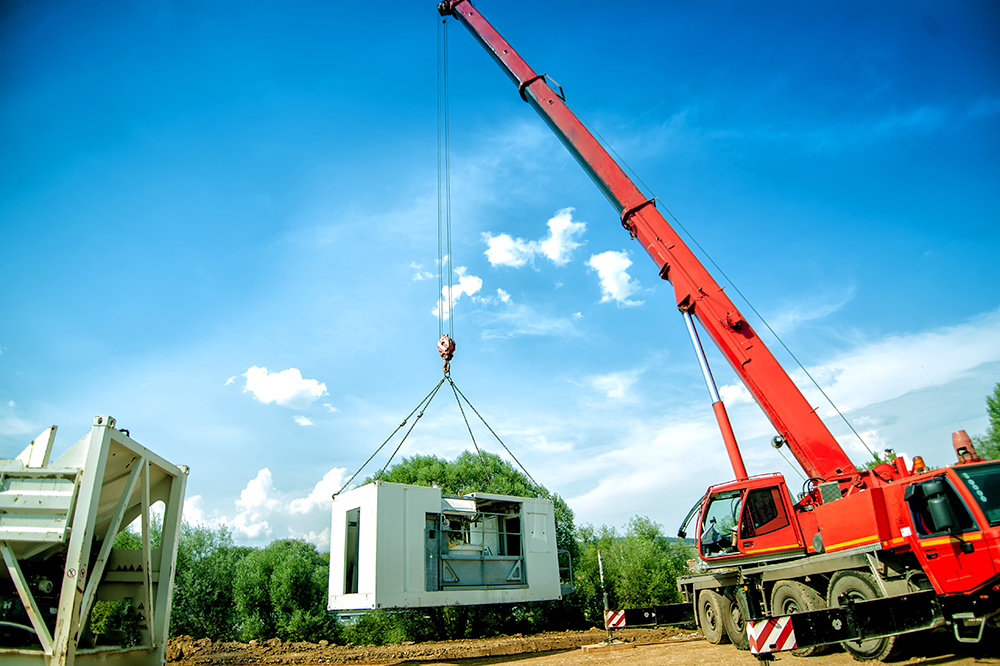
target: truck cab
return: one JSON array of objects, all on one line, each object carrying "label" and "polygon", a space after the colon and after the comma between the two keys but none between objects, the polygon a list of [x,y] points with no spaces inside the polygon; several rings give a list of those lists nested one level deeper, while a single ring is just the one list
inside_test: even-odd
[{"label": "truck cab", "polygon": [[700,558],[710,566],[737,561],[778,559],[805,554],[805,543],[793,509],[793,504],[783,476],[779,474],[768,474],[713,486],[703,499],[699,519],[699,528],[696,537]]}]

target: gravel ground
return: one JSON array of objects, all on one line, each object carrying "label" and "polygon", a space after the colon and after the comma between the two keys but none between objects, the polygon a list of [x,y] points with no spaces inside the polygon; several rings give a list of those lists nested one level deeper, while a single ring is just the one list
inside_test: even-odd
[{"label": "gravel ground", "polygon": [[[266,642],[226,643],[186,638],[171,639],[168,649],[168,661],[178,666],[262,664],[412,664],[416,666],[482,666],[512,662],[530,666],[605,666],[708,664],[723,666],[755,666],[760,662],[747,652],[741,652],[729,645],[710,645],[699,634],[672,628],[619,630],[615,635],[636,647],[609,651],[586,651],[580,648],[601,642],[606,634],[600,630],[509,636],[478,640],[444,641],[382,646],[338,646],[326,644],[290,643],[274,639]],[[977,645],[959,645],[945,631],[908,636],[900,655],[892,662],[909,666],[971,666],[1000,665],[1000,644],[995,633]],[[818,657],[798,658],[786,652],[775,656],[775,662],[791,666],[853,666],[858,663],[843,651]]]}]

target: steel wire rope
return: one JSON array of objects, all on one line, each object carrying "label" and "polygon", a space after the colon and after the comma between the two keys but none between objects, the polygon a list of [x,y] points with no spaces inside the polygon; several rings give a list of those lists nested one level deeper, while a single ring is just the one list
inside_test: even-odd
[{"label": "steel wire rope", "polygon": [[[336,496],[343,492],[358,475],[378,454],[393,437],[408,423],[410,418],[419,410],[419,414],[394,452],[390,460],[395,456],[403,442],[413,429],[426,410],[446,379],[443,377],[436,385],[418,404],[396,428],[383,442],[376,450],[333,496]],[[380,474],[385,471],[385,467],[378,473]]]},{"label": "steel wire rope", "polygon": [[439,303],[438,307],[439,337],[445,335],[445,320],[448,322],[448,335],[454,340],[453,295],[454,285],[452,251],[450,165],[450,115],[449,92],[448,51],[448,22],[444,19],[439,23],[438,36],[437,104],[437,184],[438,206],[437,231],[438,235],[438,271]]},{"label": "steel wire rope", "polygon": [[800,468],[793,464],[789,458],[785,455],[783,451],[779,448],[777,450],[779,454],[788,465],[804,480],[806,480],[806,478],[803,474]]},{"label": "steel wire rope", "polygon": [[488,485],[491,490],[495,491],[495,487],[493,477],[486,462],[485,457],[476,440],[470,424],[466,416],[459,397],[459,392],[454,382],[449,375],[448,380],[451,387],[464,422],[468,431],[481,463],[483,470],[486,475]]},{"label": "steel wire rope", "polygon": [[[737,285],[715,261],[705,248],[699,243],[695,237],[665,205],[663,209],[698,249],[733,288],[742,299],[799,367],[815,387],[833,408],[841,419],[870,454],[877,460],[877,456],[842,412],[777,333],[742,292]],[[595,127],[566,102],[566,104],[588,129],[604,146],[632,175],[651,196],[656,194],[614,149],[608,141],[599,133]]]},{"label": "steel wire rope", "polygon": [[[450,166],[450,130],[448,24],[446,16],[439,24],[438,35],[437,104],[437,169],[438,219],[437,223],[438,239],[439,336],[445,335],[445,319],[448,323],[448,336],[454,341],[454,272],[452,240],[451,189]],[[500,438],[459,389],[450,376],[450,370],[447,362],[444,373],[453,391],[461,414],[490,486],[494,487],[493,475],[490,471],[483,452],[479,447],[468,419],[462,406],[463,398],[466,403],[536,487],[540,487]]]},{"label": "steel wire rope", "polygon": [[543,488],[530,474],[483,417],[476,409],[466,397],[449,378],[453,389],[461,397],[489,431],[511,457],[536,488],[540,490]]}]

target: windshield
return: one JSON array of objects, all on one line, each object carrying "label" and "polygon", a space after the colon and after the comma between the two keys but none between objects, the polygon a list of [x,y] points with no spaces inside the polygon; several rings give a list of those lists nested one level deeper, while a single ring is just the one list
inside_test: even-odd
[{"label": "windshield", "polygon": [[1000,461],[988,464],[969,466],[963,466],[955,470],[960,478],[970,490],[986,517],[991,526],[1000,525]]}]

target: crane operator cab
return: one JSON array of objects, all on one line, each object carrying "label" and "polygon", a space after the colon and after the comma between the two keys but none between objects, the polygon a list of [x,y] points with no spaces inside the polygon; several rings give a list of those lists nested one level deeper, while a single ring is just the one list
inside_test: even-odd
[{"label": "crane operator cab", "polygon": [[700,507],[699,526],[697,540],[700,557],[705,561],[726,560],[749,557],[760,558],[778,557],[803,548],[803,541],[792,513],[792,502],[782,476],[774,474],[713,487],[691,511],[679,535],[683,533],[694,512]]},{"label": "crane operator cab", "polygon": [[728,490],[711,495],[705,510],[703,511],[700,541],[700,552],[705,557],[738,553],[737,546],[738,541],[737,528],[743,496],[743,490]]}]

